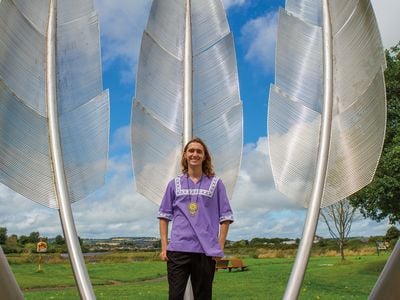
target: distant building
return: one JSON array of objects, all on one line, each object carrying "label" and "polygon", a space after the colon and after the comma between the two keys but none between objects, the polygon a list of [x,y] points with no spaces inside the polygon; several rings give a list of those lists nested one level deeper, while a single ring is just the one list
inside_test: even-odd
[{"label": "distant building", "polygon": [[295,245],[296,243],[296,241],[294,240],[286,240],[288,241],[283,241],[280,243],[287,245]]},{"label": "distant building", "polygon": [[314,238],[313,243],[317,243],[322,239],[324,238],[317,235],[315,235]]}]

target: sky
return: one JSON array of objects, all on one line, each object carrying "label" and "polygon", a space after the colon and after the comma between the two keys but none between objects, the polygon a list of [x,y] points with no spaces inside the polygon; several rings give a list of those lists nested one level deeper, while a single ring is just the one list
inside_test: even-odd
[{"label": "sky", "polygon": [[[275,189],[268,154],[268,145],[266,136],[268,93],[270,84],[274,82],[274,71],[275,41],[278,7],[284,7],[284,0],[223,0],[231,30],[234,36],[237,57],[241,98],[243,102],[244,120],[244,149],[240,171],[231,203],[236,221],[231,225],[228,240],[251,239],[255,237],[269,237],[296,238],[301,237],[306,215],[306,209],[291,201]],[[135,77],[142,33],[144,29],[152,0],[94,0],[100,21],[103,73],[103,86],[110,91],[111,118],[110,129],[110,147],[107,178],[104,187],[89,197],[71,205],[79,237],[84,238],[104,238],[120,236],[158,236],[157,205],[149,201],[136,192],[131,160],[130,135],[130,110],[135,91]],[[26,235],[37,230],[41,236],[53,237],[62,233],[58,211],[37,204],[19,195],[3,185],[0,185],[0,227],[7,227],[9,234]],[[399,21],[397,14],[400,10],[400,0],[372,0],[385,49],[393,46],[400,40]],[[377,223],[368,219],[358,218],[352,227],[351,236],[364,236],[383,235],[389,227],[387,220]],[[329,237],[327,229],[323,223],[318,224],[317,235]]]}]

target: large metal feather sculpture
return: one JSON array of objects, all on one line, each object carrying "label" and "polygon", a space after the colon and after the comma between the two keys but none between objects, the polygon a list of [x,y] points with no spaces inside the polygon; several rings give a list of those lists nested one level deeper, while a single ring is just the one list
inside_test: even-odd
[{"label": "large metal feather sculpture", "polygon": [[308,206],[308,213],[300,246],[284,298],[289,299],[296,299],[301,286],[317,224],[320,208],[345,198],[371,182],[375,172],[383,145],[385,131],[386,113],[385,87],[383,74],[386,64],[380,36],[372,7],[369,0],[286,0],[286,10],[280,10],[276,55],[276,84],[271,86],[269,100],[268,129],[270,156],[274,179],[277,189],[290,198]]},{"label": "large metal feather sculpture", "polygon": [[109,98],[108,91],[103,92],[102,88],[98,17],[95,13],[92,0],[75,0],[71,1],[43,0],[28,1],[22,0],[1,0],[0,5],[0,182],[24,196],[45,206],[58,209],[76,281],[82,298],[91,300],[94,296],[81,251],[74,223],[70,204],[83,198],[104,184],[108,151],[109,111]]},{"label": "large metal feather sculpture", "polygon": [[242,104],[240,99],[235,51],[232,34],[227,23],[225,12],[220,0],[204,0],[200,1],[180,0],[154,0],[151,9],[147,25],[142,38],[136,85],[136,97],[132,107],[132,135],[133,161],[137,190],[148,199],[160,204],[167,182],[179,173],[181,153],[184,144],[195,136],[202,138],[208,145],[213,156],[214,165],[217,173],[224,181],[229,195],[232,194],[240,166],[242,147]]}]

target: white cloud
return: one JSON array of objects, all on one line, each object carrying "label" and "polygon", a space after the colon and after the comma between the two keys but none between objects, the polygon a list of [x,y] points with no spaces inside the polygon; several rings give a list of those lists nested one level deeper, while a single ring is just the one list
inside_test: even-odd
[{"label": "white cloud", "polygon": [[222,1],[224,6],[225,10],[227,10],[232,7],[235,6],[242,6],[248,1],[246,0],[224,0]]},{"label": "white cloud", "polygon": [[396,45],[400,40],[400,29],[399,31],[400,23],[399,19],[400,5],[400,1],[396,0],[371,0],[372,5],[374,9],[383,42],[384,47],[387,49]]},{"label": "white cloud", "polygon": [[245,24],[241,30],[241,35],[240,39],[241,43],[247,45],[247,49],[245,57],[246,60],[250,61],[256,65],[261,65],[265,71],[273,73],[274,67],[275,51],[278,15],[276,11],[266,13],[265,15],[249,21]]},{"label": "white cloud", "polygon": [[[259,64],[263,66],[266,71],[272,72],[274,68],[277,22],[277,12],[269,12],[263,16],[248,21],[241,30],[240,40],[242,44],[247,45],[245,59],[256,65]],[[398,16],[398,12],[400,11],[400,1],[390,0],[372,0],[372,2],[383,42],[384,48],[389,48],[397,44],[400,40],[400,30],[398,30],[400,23]]]},{"label": "white cloud", "polygon": [[[235,217],[235,222],[231,227],[228,239],[232,240],[249,239],[256,237],[283,237],[296,238],[301,236],[305,220],[306,210],[289,200],[275,189],[269,163],[266,138],[262,136],[256,144],[246,145],[242,161],[242,165],[234,195],[231,202]],[[109,162],[109,175],[105,186],[87,198],[71,205],[79,237],[93,237],[101,238],[116,236],[158,236],[158,222],[156,218],[158,206],[137,193],[134,184],[132,177],[130,152],[123,155],[111,158]],[[57,210],[47,208],[26,199],[1,185],[0,190],[0,227],[8,227],[8,234],[27,235],[33,231],[39,231],[42,235],[51,237],[62,234],[59,217]],[[388,228],[387,221],[379,224],[369,220],[364,220],[356,223],[353,227],[351,235],[373,235],[384,234]],[[328,236],[327,230],[321,225],[317,233],[323,236]]]},{"label": "white cloud", "polygon": [[124,126],[120,127],[113,132],[111,139],[110,145],[111,145],[110,150],[111,152],[125,148],[130,147],[131,141],[131,129],[130,125],[126,125],[128,126]]},{"label": "white cloud", "polygon": [[133,83],[137,63],[139,54],[140,45],[142,34],[146,24],[151,4],[151,0],[115,0],[111,1],[105,0],[96,0],[96,9],[99,14],[102,43],[102,47],[103,68],[108,69],[114,61],[120,60],[122,70],[119,75],[123,82]]},{"label": "white cloud", "polygon": [[[112,66],[117,60],[120,66],[119,75],[121,82],[126,83],[133,84],[138,60],[142,35],[146,25],[152,1],[150,0],[115,0],[111,1],[107,0],[95,0],[96,8],[99,15],[100,23],[100,28],[102,43],[102,52],[103,68],[106,70]],[[235,6],[242,6],[249,0],[224,0],[223,2],[226,10]]]}]

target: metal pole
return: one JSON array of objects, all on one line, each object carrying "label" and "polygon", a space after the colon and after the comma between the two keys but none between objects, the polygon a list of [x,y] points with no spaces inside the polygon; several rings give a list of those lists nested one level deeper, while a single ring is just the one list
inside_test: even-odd
[{"label": "metal pole", "polygon": [[317,225],[323,193],[326,177],[329,152],[331,135],[332,112],[333,94],[333,56],[332,33],[328,3],[328,0],[322,0],[323,10],[323,53],[324,75],[324,102],[321,122],[320,141],[317,159],[316,174],[313,185],[311,197],[302,238],[299,247],[291,274],[283,299],[288,300],[297,299],[304,277]]},{"label": "metal pole", "polygon": [[1,295],[2,299],[8,299],[23,300],[24,298],[22,293],[15,279],[8,263],[7,259],[4,254],[2,249],[0,246],[0,287]]},{"label": "metal pole", "polygon": [[398,240],[376,283],[374,287],[369,296],[369,300],[375,300],[384,299],[391,300],[400,299],[400,284],[399,286],[400,278],[400,240]]},{"label": "metal pole", "polygon": [[184,115],[183,134],[183,143],[184,145],[192,139],[193,133],[193,104],[192,93],[193,85],[192,76],[193,72],[192,67],[192,37],[191,14],[191,0],[186,0],[185,21],[185,38],[184,61],[184,86],[183,97],[184,95],[183,104]]},{"label": "metal pole", "polygon": [[[192,77],[193,73],[192,66],[192,35],[191,12],[191,0],[186,0],[185,5],[185,24],[184,59],[184,75],[183,108],[183,114],[184,112],[183,121],[183,145],[185,145],[192,139],[193,135],[193,101],[192,97],[193,81]],[[186,288],[184,296],[184,300],[193,300],[194,298],[192,286],[190,277],[189,277]]]},{"label": "metal pole", "polygon": [[68,190],[65,177],[60,138],[58,116],[56,86],[56,26],[57,0],[50,0],[49,19],[47,32],[46,75],[46,97],[48,114],[49,130],[49,140],[57,199],[59,207],[59,212],[62,226],[76,283],[77,284],[81,299],[95,299],[94,293],[90,281],[81,250],[74,222],[68,194]]}]

